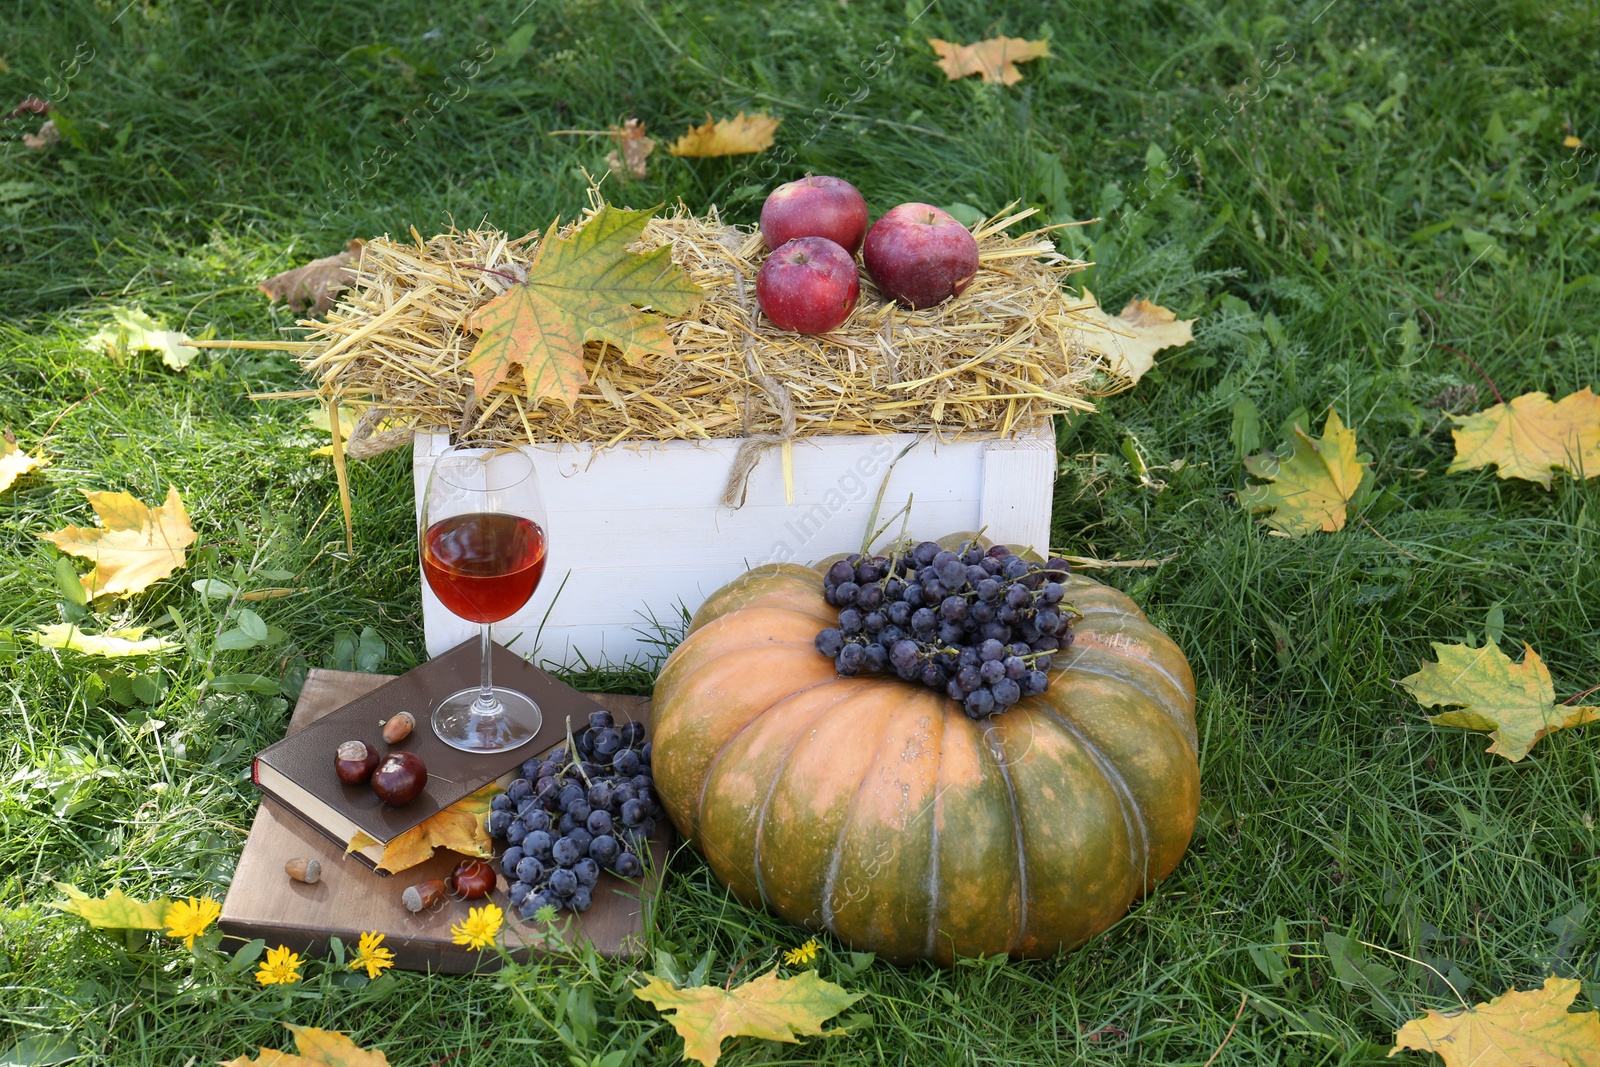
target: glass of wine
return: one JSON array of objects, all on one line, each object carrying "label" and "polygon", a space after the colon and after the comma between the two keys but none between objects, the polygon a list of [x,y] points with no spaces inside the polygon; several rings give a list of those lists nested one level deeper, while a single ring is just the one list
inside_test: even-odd
[{"label": "glass of wine", "polygon": [[453,445],[437,458],[430,473],[419,520],[422,572],[438,600],[455,615],[481,625],[481,685],[449,695],[434,711],[431,722],[437,735],[449,745],[466,751],[490,753],[514,749],[533,737],[543,720],[539,705],[522,692],[492,685],[490,624],[508,618],[526,605],[545,572],[547,518],[532,459],[518,447],[496,442]]}]

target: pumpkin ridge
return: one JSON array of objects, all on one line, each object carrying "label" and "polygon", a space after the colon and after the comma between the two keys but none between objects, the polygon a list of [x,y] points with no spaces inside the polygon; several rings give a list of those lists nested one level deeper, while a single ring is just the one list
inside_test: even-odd
[{"label": "pumpkin ridge", "polygon": [[[1136,831],[1143,848],[1144,860],[1140,868],[1142,885],[1148,884],[1152,848],[1148,828],[1141,809],[1121,771],[1069,717],[1048,704],[1041,702],[1039,710],[1055,721],[1081,745],[1117,795],[1130,838]],[[1133,866],[1132,856],[1125,856],[1130,865]]]},{"label": "pumpkin ridge", "polygon": [[[700,782],[700,787],[695,806],[697,824],[704,807],[706,790],[714,774],[724,755],[737,739],[741,736],[757,722],[775,708],[789,700],[821,687],[848,680],[836,675],[820,682],[792,691],[755,714],[727,739],[707,766],[705,773]],[[840,700],[848,698],[854,692],[847,692]]]},{"label": "pumpkin ridge", "polygon": [[[751,866],[758,891],[764,904],[771,906],[762,882],[761,866],[760,862],[765,823],[773,794],[781,777],[782,769],[806,732],[840,703],[857,695],[860,690],[860,686],[852,686],[842,695],[822,708],[800,729],[796,731],[782,758],[778,764],[779,772],[773,776],[756,818],[755,844],[753,849]],[[818,687],[814,686],[797,692],[795,696]],[[769,712],[785,701],[780,701],[768,709]],[[732,739],[723,750],[725,752],[732,743]],[[759,719],[768,712],[763,712]],[[837,680],[848,681],[842,678]]]},{"label": "pumpkin ridge", "polygon": [[889,716],[884,716],[880,725],[880,731],[873,744],[874,755],[863,771],[841,824],[832,852],[828,872],[824,880],[820,908],[823,924],[829,931],[837,934],[833,921],[833,893],[838,872],[843,860],[843,846],[855,813],[856,804],[865,788],[873,767],[881,756],[890,721]]},{"label": "pumpkin ridge", "polygon": [[[1168,680],[1181,692],[1187,694],[1192,693],[1192,681],[1187,685],[1154,660],[1141,660]],[[1159,636],[1181,656],[1182,652],[1181,647],[1160,629],[1142,619],[1136,619],[1153,630],[1153,634],[1149,638],[1155,645],[1155,636]],[[1114,631],[1095,630],[1096,633],[1106,633],[1112,636],[1120,635],[1121,629]],[[1131,617],[1123,613],[1118,613],[1124,618]],[[1191,696],[1188,703],[1193,704],[1193,697]]]},{"label": "pumpkin ridge", "polygon": [[1027,930],[1029,905],[1026,844],[1021,815],[1003,747],[991,724],[986,724],[984,730],[986,745],[1004,781],[1011,809],[1017,844],[1020,908],[1016,936],[1007,949],[1008,956],[1025,940]]},{"label": "pumpkin ridge", "polygon": [[[1165,706],[1167,702],[1156,694],[1151,693],[1128,679],[1106,670],[1084,664],[1083,648],[1074,653],[1070,647],[1067,651],[1073,658],[1064,664],[1063,670],[1101,678],[1127,685],[1148,698],[1162,710],[1173,721],[1188,742],[1192,750],[1198,755],[1198,744],[1197,735],[1191,712],[1187,715],[1175,714]],[[1163,678],[1171,682],[1170,676],[1142,659],[1138,665],[1152,667]],[[1177,687],[1182,695],[1188,692]]]},{"label": "pumpkin ridge", "polygon": [[939,753],[934,775],[935,788],[930,807],[931,829],[928,887],[929,909],[929,922],[924,951],[925,957],[932,958],[937,945],[939,909],[939,820],[942,808],[943,789],[938,786],[943,780],[945,736],[948,731],[949,708],[941,703],[941,713]]}]

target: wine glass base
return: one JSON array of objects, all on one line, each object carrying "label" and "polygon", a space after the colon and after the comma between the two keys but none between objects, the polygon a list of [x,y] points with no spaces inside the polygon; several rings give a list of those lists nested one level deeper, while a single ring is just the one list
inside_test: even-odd
[{"label": "wine glass base", "polygon": [[537,703],[520,692],[497,687],[492,690],[500,708],[498,712],[486,714],[475,709],[480,690],[475,687],[452,694],[443,700],[433,713],[432,726],[438,737],[452,747],[468,752],[493,753],[508,751],[521,746],[533,738],[542,724],[542,713]]}]

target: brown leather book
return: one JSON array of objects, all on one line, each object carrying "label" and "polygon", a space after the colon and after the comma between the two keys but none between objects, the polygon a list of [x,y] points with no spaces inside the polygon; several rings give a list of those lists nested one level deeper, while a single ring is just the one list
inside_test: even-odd
[{"label": "brown leather book", "polygon": [[[480,642],[474,638],[398,677],[259,752],[252,763],[252,780],[266,795],[344,847],[359,830],[376,842],[350,854],[375,867],[387,842],[564,740],[570,728],[575,735],[601,706],[498,644],[494,645],[492,666],[495,685],[522,691],[540,705],[544,721],[533,739],[512,751],[490,754],[467,753],[443,743],[432,730],[431,713],[442,698],[478,684]],[[335,772],[335,753],[340,743],[359,739],[381,755],[407,749],[421,758],[430,774],[422,796],[399,809],[384,805],[368,786],[342,784]],[[404,710],[417,719],[412,735],[391,746],[382,741],[382,722]]]}]

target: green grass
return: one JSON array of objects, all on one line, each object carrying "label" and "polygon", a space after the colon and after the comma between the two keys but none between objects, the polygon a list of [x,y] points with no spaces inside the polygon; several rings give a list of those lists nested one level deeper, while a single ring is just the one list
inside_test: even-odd
[{"label": "green grass", "polygon": [[[280,1020],[343,1029],[402,1065],[538,1062],[672,1063],[682,1045],[628,989],[629,968],[579,961],[521,968],[513,979],[548,1020],[560,1002],[570,1046],[492,980],[397,975],[353,986],[322,964],[285,994],[160,943],[106,938],[47,908],[55,878],[98,892],[222,894],[255,804],[248,756],[282,732],[299,670],[343,662],[363,629],[380,670],[403,670],[423,658],[406,459],[393,455],[353,468],[358,554],[346,553],[332,479],[299,404],[246,398],[302,382],[281,355],[208,351],[182,376],[140,357],[118,363],[82,349],[114,305],[137,305],[195,333],[265,338],[290,319],[253,290],[260,279],[367,234],[489,221],[518,233],[574,213],[608,146],[546,131],[603,128],[635,113],[661,138],[713,113],[766,107],[786,119],[769,157],[691,162],[657,153],[630,202],[684,201],[751,221],[768,187],[808,170],[847,175],[879,210],[909,197],[993,209],[1019,198],[1053,220],[1105,219],[1062,235],[1063,248],[1098,262],[1089,283],[1108,306],[1142,294],[1198,319],[1196,342],[1064,435],[1054,543],[1077,553],[1172,561],[1110,575],[1181,642],[1199,676],[1205,806],[1189,856],[1153,895],[1081,952],[1049,962],[969,961],[949,971],[875,964],[855,974],[845,947],[826,942],[819,969],[866,997],[871,1029],[795,1047],[734,1041],[723,1062],[1205,1064],[1247,1001],[1218,1064],[1379,1064],[1400,1021],[1455,999],[1416,959],[1467,978],[1479,1000],[1555,972],[1584,979],[1586,1006],[1600,997],[1600,777],[1593,729],[1549,736],[1517,765],[1485,755],[1481,736],[1432,727],[1396,685],[1441,641],[1480,640],[1487,626],[1539,649],[1563,699],[1598,682],[1600,487],[1560,480],[1548,491],[1483,472],[1445,475],[1453,447],[1435,398],[1451,387],[1559,394],[1600,382],[1600,221],[1595,154],[1561,147],[1567,133],[1598,145],[1600,14],[1584,0],[1260,0],[986,5],[855,3],[740,4],[538,3],[514,26],[522,0],[465,6],[413,3],[11,2],[0,5],[0,112],[31,93],[58,100],[63,143],[35,154],[17,140],[38,118],[6,120],[0,144],[0,419],[30,448],[48,431],[53,465],[0,497],[0,631],[77,617],[52,580],[55,552],[34,535],[91,518],[78,490],[182,491],[202,537],[185,573],[95,614],[186,640],[187,653],[129,669],[9,642],[0,657],[0,1050],[27,1036],[65,1037],[90,1064],[199,1064],[286,1042]],[[1342,534],[1272,539],[1234,506],[1240,446],[1277,445],[1296,416],[1316,423],[1333,403],[1374,458],[1375,492]],[[731,902],[694,855],[681,854],[659,907],[653,947],[715,982],[759,973],[801,934]],[[220,609],[189,582],[282,570],[308,591],[255,606],[284,636],[272,649],[216,651]],[[998,33],[1050,39],[1052,52],[1010,90],[944,81],[923,38],[973,40]],[[1323,935],[1370,941],[1379,985],[1341,982]],[[284,678],[284,694],[194,694],[209,671]],[[1166,488],[1141,487],[1120,450],[1131,434]],[[500,56],[467,83],[444,78],[486,44]],[[641,688],[648,679],[595,673],[584,684]],[[1234,420],[1252,410],[1262,441],[1240,441]]]}]

